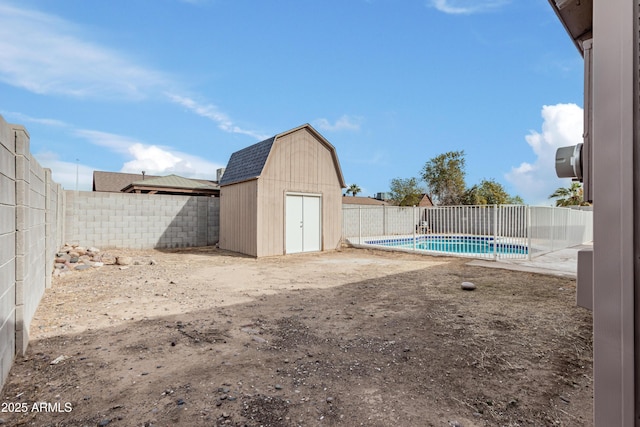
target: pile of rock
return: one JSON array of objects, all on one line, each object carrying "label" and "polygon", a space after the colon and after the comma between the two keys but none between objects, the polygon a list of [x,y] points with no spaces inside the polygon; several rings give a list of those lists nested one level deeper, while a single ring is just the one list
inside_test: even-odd
[{"label": "pile of rock", "polygon": [[116,256],[106,252],[102,252],[96,247],[85,248],[79,245],[72,245],[66,244],[61,250],[56,253],[53,275],[57,276],[73,270],[81,271],[91,268],[98,268],[107,265],[128,265],[132,264],[132,258],[127,256]]}]

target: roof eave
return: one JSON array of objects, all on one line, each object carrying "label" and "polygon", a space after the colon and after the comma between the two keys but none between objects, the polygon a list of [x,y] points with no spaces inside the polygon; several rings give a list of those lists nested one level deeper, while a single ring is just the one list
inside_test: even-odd
[{"label": "roof eave", "polygon": [[548,0],[550,5],[580,53],[583,55],[584,53],[582,42],[592,37],[592,21],[593,0]]},{"label": "roof eave", "polygon": [[220,185],[220,189],[221,188],[232,185],[243,183],[251,181],[258,180],[259,176],[255,176],[255,177],[241,179],[241,180],[234,181],[226,183]]}]

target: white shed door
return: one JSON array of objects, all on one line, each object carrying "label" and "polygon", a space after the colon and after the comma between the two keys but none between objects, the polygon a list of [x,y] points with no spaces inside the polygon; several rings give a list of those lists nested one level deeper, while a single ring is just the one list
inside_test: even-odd
[{"label": "white shed door", "polygon": [[315,197],[303,196],[303,252],[316,251],[321,251],[321,224],[320,197]]},{"label": "white shed door", "polygon": [[294,253],[316,251],[321,251],[321,198],[317,196],[295,195],[286,195],[286,253]]}]

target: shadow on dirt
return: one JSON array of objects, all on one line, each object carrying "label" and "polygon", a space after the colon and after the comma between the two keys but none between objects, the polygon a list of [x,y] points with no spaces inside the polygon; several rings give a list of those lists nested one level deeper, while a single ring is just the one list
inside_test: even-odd
[{"label": "shadow on dirt", "polygon": [[[258,297],[248,303],[124,323],[117,326],[31,342],[26,356],[17,360],[2,394],[2,402],[27,405],[28,412],[0,414],[8,425],[69,426],[99,425],[120,426],[267,426],[332,425],[402,426],[591,425],[591,318],[588,312],[575,307],[572,280],[465,266],[457,262],[458,270],[435,268],[390,275],[327,289],[296,290]],[[237,255],[217,250],[168,250],[224,257]],[[460,291],[460,278],[474,281],[479,287],[474,292]],[[32,411],[35,402],[51,402],[50,411]],[[67,358],[53,363],[60,355]]]}]

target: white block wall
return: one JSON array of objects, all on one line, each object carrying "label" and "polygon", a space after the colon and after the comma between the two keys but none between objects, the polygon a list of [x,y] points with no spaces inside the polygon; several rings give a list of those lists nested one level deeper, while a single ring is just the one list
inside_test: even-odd
[{"label": "white block wall", "polygon": [[63,195],[59,185],[52,182],[50,171],[41,167],[29,151],[29,135],[22,126],[8,124],[0,115],[0,384],[4,383],[16,354],[23,354],[28,344],[30,324],[45,289],[49,285],[55,252],[61,244],[63,238],[59,228]]},{"label": "white block wall", "polygon": [[65,191],[51,179],[51,171],[40,166],[30,153],[30,140],[26,129],[22,126],[9,124],[0,115],[0,386],[4,384],[16,355],[25,353],[29,340],[29,327],[46,287],[50,286],[55,253],[65,242],[78,243],[89,246],[129,248],[170,248],[214,245],[219,239],[219,198],[160,195],[119,194]]},{"label": "white block wall", "polygon": [[192,247],[213,245],[218,242],[219,232],[219,198],[196,196],[88,192],[78,192],[66,190],[65,242],[100,248],[131,248],[135,249]]},{"label": "white block wall", "polygon": [[9,127],[0,116],[0,380],[3,384],[9,372],[15,353],[15,284],[16,262],[15,256],[16,230],[15,169],[15,145],[13,135]]}]

